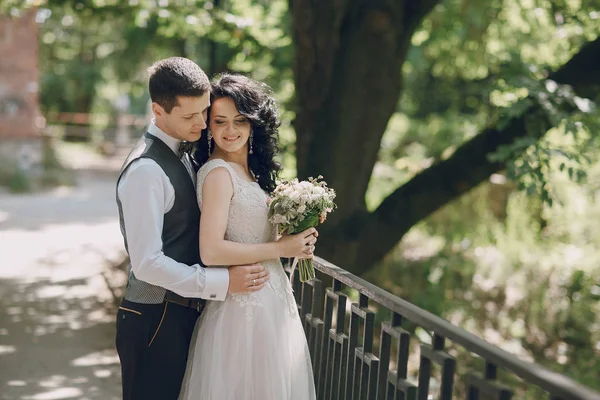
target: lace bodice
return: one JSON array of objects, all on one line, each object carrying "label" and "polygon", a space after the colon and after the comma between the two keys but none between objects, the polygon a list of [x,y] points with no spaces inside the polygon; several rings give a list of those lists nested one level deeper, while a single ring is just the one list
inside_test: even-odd
[{"label": "lace bodice", "polygon": [[[198,204],[202,212],[202,187],[205,179],[209,172],[216,168],[222,167],[228,170],[232,179],[234,193],[230,202],[229,215],[225,236],[226,240],[241,243],[264,243],[276,240],[276,229],[268,220],[268,194],[255,182],[249,182],[240,177],[230,164],[221,159],[214,159],[209,161],[200,168],[197,175],[197,192]],[[297,316],[297,311],[290,283],[279,260],[265,260],[260,263],[270,270],[270,278],[264,289],[272,289],[280,299],[285,300],[291,315]],[[252,307],[263,306],[261,299],[255,292],[250,294],[234,294],[230,297],[246,308],[246,319],[252,319]]]},{"label": "lace bodice", "polygon": [[245,243],[264,243],[275,240],[275,231],[273,226],[268,220],[268,203],[267,205],[268,196],[256,182],[249,182],[241,178],[233,168],[225,161],[221,159],[213,159],[204,164],[198,172],[197,179],[197,196],[200,209],[202,211],[202,187],[204,180],[210,171],[219,167],[223,167],[228,170],[232,178],[233,187],[234,193],[230,203],[229,216],[225,237],[226,240]]}]

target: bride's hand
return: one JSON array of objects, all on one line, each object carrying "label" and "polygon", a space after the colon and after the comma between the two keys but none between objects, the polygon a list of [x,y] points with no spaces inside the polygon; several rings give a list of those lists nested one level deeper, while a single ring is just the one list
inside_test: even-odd
[{"label": "bride's hand", "polygon": [[281,257],[313,258],[314,244],[316,243],[318,234],[315,228],[308,228],[308,229],[297,234],[282,236],[277,242],[280,249],[280,255]]}]

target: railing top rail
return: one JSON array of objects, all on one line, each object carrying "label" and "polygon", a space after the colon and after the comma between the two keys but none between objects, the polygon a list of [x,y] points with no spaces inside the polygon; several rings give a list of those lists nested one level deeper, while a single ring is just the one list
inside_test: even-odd
[{"label": "railing top rail", "polygon": [[352,288],[362,294],[420,326],[444,337],[491,362],[542,388],[566,399],[581,400],[600,400],[600,393],[586,387],[565,376],[529,362],[520,359],[516,356],[501,349],[435,315],[412,304],[319,257],[315,257],[314,264],[316,269]]}]

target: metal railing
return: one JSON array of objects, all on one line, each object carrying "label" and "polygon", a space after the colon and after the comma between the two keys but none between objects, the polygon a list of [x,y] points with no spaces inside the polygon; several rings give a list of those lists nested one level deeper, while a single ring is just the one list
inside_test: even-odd
[{"label": "metal railing", "polygon": [[[292,283],[311,353],[318,399],[336,400],[391,399],[416,400],[464,398],[469,400],[486,399],[506,400],[523,398],[522,387],[533,387],[536,392],[533,398],[557,400],[600,400],[600,394],[562,375],[521,359],[442,319],[316,256],[314,263],[318,279],[300,284],[297,270]],[[409,362],[415,355],[411,351],[411,341],[415,335],[402,326],[417,326],[431,333],[431,343],[420,343],[418,374],[409,380]],[[478,362],[468,365],[479,364],[480,372],[471,371],[457,372],[456,346],[462,348],[462,353],[473,355]],[[391,316],[388,321],[376,323],[373,308],[390,310]],[[348,296],[342,290],[343,286],[354,289],[358,292],[358,302],[348,305]],[[332,281],[331,287],[324,288],[319,276]],[[436,384],[435,390],[430,389],[431,381]]]}]

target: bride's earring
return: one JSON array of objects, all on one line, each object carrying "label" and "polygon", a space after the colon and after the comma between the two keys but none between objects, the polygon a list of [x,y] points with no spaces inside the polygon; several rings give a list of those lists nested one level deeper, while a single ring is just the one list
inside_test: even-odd
[{"label": "bride's earring", "polygon": [[250,132],[249,141],[249,154],[253,154],[253,131],[251,128]]},{"label": "bride's earring", "polygon": [[212,140],[213,136],[211,131],[210,128],[207,131],[208,149],[208,155],[210,158],[211,154],[211,150]]}]

